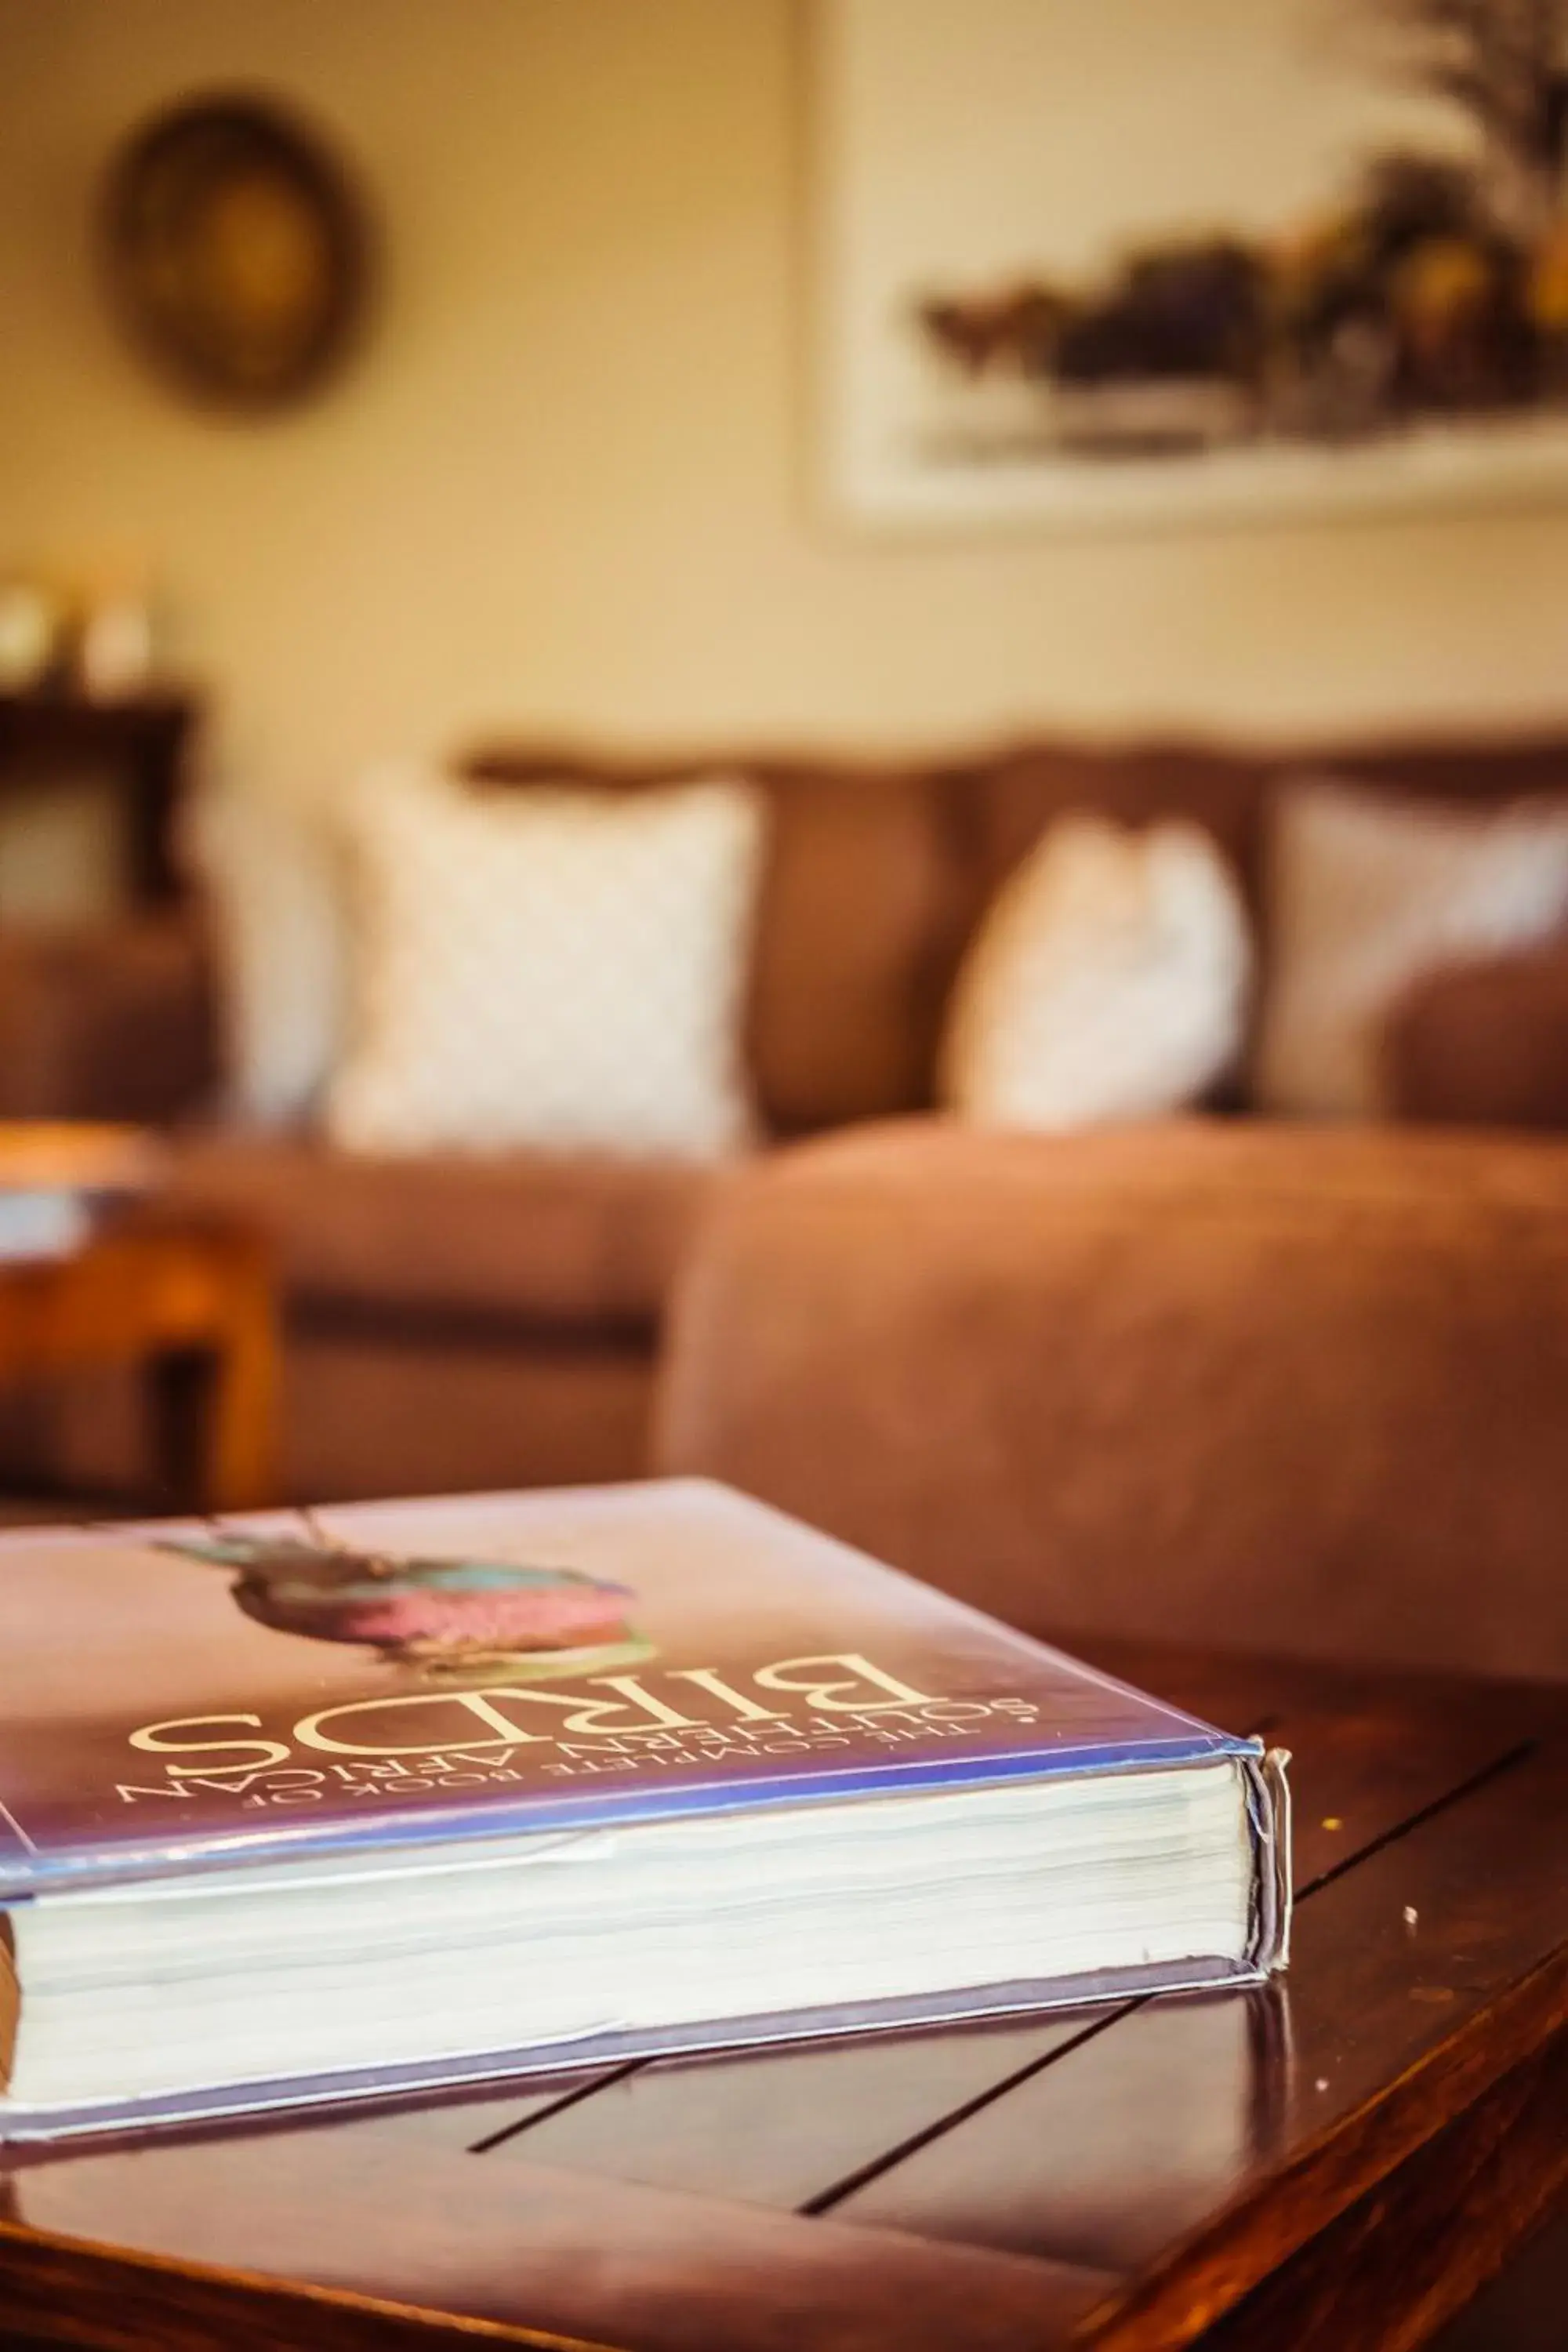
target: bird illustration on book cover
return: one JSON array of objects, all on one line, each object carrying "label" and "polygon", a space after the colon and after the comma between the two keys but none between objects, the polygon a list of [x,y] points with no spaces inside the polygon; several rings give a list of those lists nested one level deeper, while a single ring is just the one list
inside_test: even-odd
[{"label": "bird illustration on book cover", "polygon": [[159,1548],[238,1572],[229,1591],[243,1613],[274,1631],[372,1648],[391,1666],[417,1669],[432,1679],[486,1678],[501,1669],[511,1680],[554,1679],[644,1663],[656,1653],[626,1618],[632,1588],[574,1570],[474,1559],[427,1558],[359,1549],[331,1535],[305,1513],[310,1536],[249,1534],[216,1526],[207,1535],[169,1540]]}]

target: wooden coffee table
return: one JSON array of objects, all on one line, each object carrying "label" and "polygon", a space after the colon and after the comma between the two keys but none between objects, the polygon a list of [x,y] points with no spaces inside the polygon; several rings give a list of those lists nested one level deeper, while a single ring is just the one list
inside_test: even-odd
[{"label": "wooden coffee table", "polygon": [[1289,1975],[1252,1992],[1143,2000],[989,2025],[707,2061],[627,2066],[400,2111],[12,2160],[0,2249],[0,2325],[24,2338],[101,2347],[270,2347],[508,2343],[648,2347],[648,2352],[1047,2352],[1073,2344],[1142,2352],[1201,2343],[1207,2352],[1403,2352],[1470,2296],[1568,2178],[1568,1696],[1128,1650],[1105,1662],[1236,1729],[1262,1731],[1295,1751],[1299,1910]]},{"label": "wooden coffee table", "polygon": [[158,1503],[163,1507],[204,1511],[253,1507],[271,1499],[277,1371],[272,1288],[266,1251],[248,1231],[146,1209],[114,1222],[79,1249],[56,1260],[0,1262],[0,1391],[90,1368],[130,1365],[142,1372],[147,1384]]}]

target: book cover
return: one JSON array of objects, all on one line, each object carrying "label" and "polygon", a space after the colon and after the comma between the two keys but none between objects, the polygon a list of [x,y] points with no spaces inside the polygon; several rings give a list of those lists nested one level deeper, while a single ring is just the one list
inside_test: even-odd
[{"label": "book cover", "polygon": [[685,1479],[612,1488],[364,1507],[70,1533],[32,1531],[0,1541],[0,1641],[9,1693],[0,1724],[0,1901],[75,1883],[151,1877],[272,1856],[895,1791],[900,1789],[1260,1753],[721,1486]]}]

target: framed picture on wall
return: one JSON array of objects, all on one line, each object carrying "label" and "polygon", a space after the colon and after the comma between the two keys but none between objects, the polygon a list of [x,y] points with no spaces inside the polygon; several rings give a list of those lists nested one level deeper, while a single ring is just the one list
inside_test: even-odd
[{"label": "framed picture on wall", "polygon": [[1538,499],[1568,491],[1568,0],[817,0],[812,78],[816,257],[822,314],[819,433],[835,509],[862,522],[942,530],[1010,525],[1081,527],[1327,515]]}]

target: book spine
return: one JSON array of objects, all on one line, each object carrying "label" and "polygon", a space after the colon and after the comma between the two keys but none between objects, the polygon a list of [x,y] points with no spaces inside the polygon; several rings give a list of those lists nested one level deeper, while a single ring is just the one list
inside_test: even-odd
[{"label": "book spine", "polygon": [[1293,1900],[1291,1865],[1291,1802],[1287,1773],[1289,1751],[1276,1748],[1241,1759],[1253,1843],[1254,1887],[1248,1958],[1261,1976],[1288,1967]]}]

